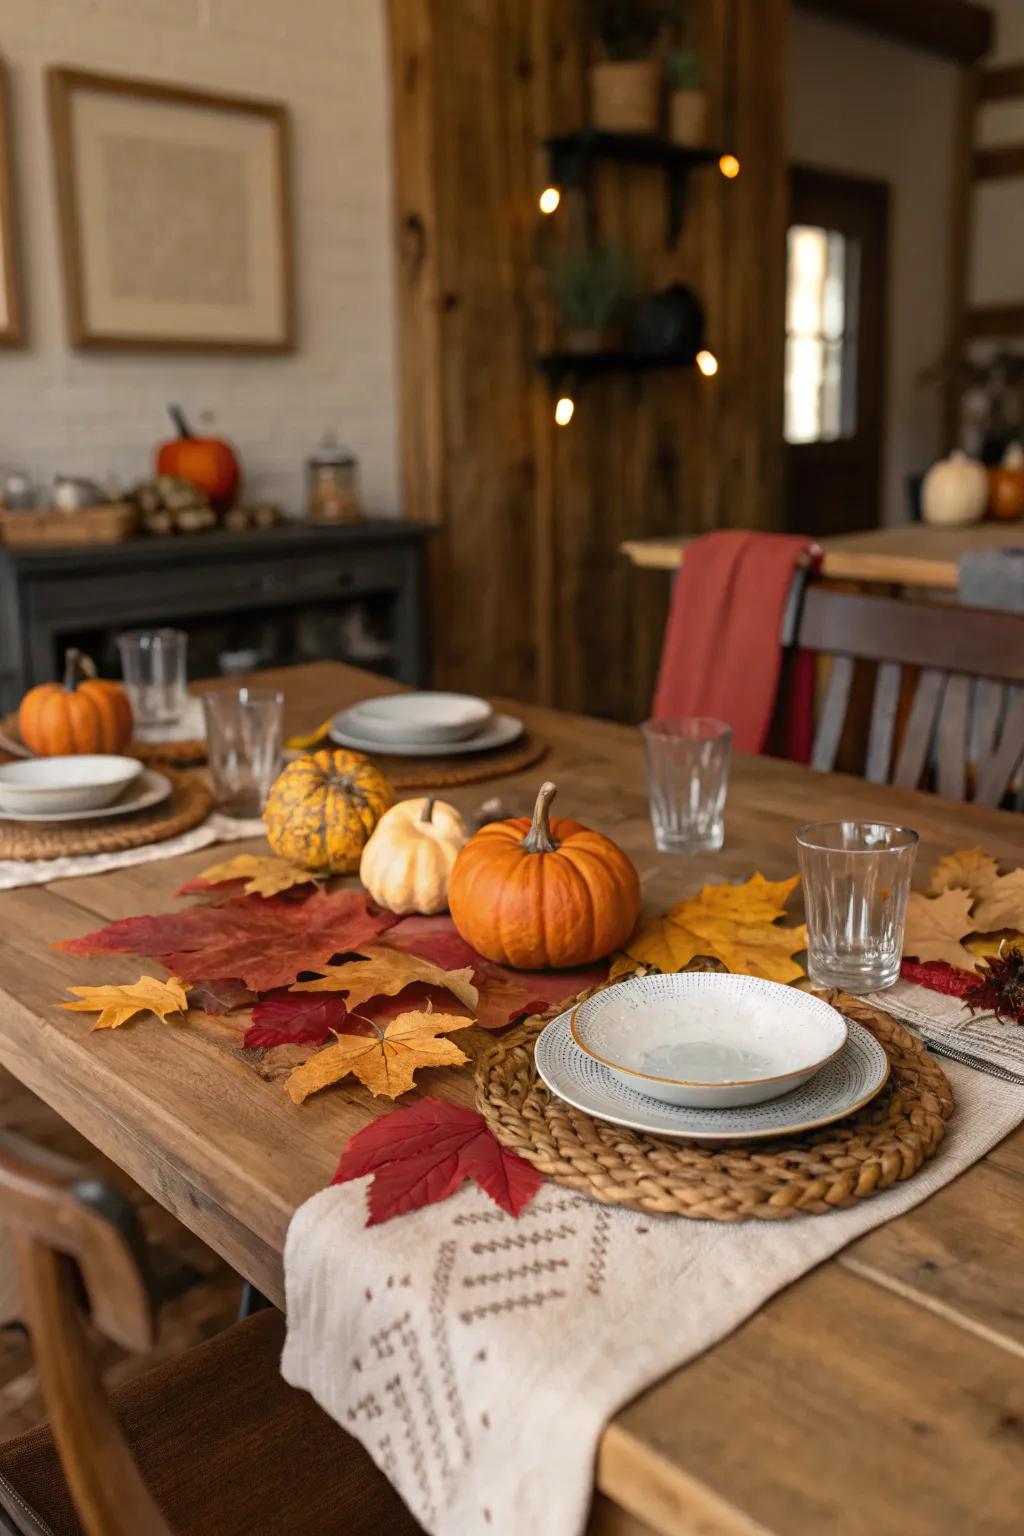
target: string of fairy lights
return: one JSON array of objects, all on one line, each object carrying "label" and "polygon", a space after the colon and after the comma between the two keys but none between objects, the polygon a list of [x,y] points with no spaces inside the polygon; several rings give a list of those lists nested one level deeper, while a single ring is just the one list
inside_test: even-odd
[{"label": "string of fairy lights", "polygon": [[[539,193],[538,204],[540,213],[547,217],[556,213],[562,202],[562,191],[556,184],[549,184]],[[570,394],[561,394],[554,404],[554,418],[557,425],[566,427],[571,422],[575,413],[575,401]],[[719,362],[714,353],[707,349],[701,349],[695,356],[696,367],[705,378],[713,377],[719,370]],[[740,162],[734,154],[726,153],[719,158],[718,168],[722,176],[729,180],[735,179],[740,174]]]}]

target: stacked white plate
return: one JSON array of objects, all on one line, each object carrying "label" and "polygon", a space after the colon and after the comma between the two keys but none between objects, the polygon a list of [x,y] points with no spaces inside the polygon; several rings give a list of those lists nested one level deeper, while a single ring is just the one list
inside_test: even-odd
[{"label": "stacked white plate", "polygon": [[747,1140],[791,1134],[842,1119],[866,1104],[887,1081],[889,1060],[871,1033],[817,997],[757,978],[713,972],[639,977],[604,990],[552,1021],[538,1038],[534,1057],[539,1075],[556,1096],[596,1117],[643,1132],[701,1140]]},{"label": "stacked white plate", "polygon": [[335,744],[362,752],[414,757],[471,754],[509,745],[523,734],[523,722],[515,717],[493,712],[486,700],[469,695],[435,690],[384,695],[364,700],[333,717],[329,736]]},{"label": "stacked white plate", "polygon": [[30,823],[55,823],[126,816],[161,803],[172,793],[172,783],[165,775],[143,767],[138,759],[110,754],[83,754],[34,758],[0,766],[0,819]]}]

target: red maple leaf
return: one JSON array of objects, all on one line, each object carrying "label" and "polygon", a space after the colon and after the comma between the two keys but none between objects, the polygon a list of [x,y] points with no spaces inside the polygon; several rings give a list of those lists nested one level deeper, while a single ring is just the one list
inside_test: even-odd
[{"label": "red maple leaf", "polygon": [[77,955],[127,953],[157,958],[172,973],[190,984],[225,977],[237,978],[256,992],[287,986],[303,972],[320,970],[336,953],[353,953],[395,922],[393,915],[384,912],[370,913],[362,890],[341,890],[331,893],[318,891],[302,902],[254,896],[177,912],[118,920],[90,934],[55,945],[57,949]]},{"label": "red maple leaf", "polygon": [[323,1045],[333,1031],[354,1032],[348,1026],[346,1003],[339,993],[303,993],[281,988],[266,993],[253,1008],[251,1025],[243,1040],[243,1048],[266,1048],[287,1044]]},{"label": "red maple leaf", "polygon": [[454,1193],[468,1178],[473,1180],[508,1214],[518,1217],[543,1183],[543,1176],[530,1164],[504,1148],[491,1133],[480,1114],[429,1096],[408,1107],[396,1110],[364,1128],[350,1139],[331,1183],[337,1184],[370,1174],[368,1227],[379,1224],[393,1217],[444,1200]]}]

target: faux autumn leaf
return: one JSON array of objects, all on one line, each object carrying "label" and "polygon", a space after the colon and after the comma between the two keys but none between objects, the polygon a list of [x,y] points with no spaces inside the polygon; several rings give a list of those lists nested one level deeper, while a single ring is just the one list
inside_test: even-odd
[{"label": "faux autumn leaf", "polygon": [[909,898],[904,939],[904,953],[920,961],[943,961],[961,970],[974,971],[975,958],[960,941],[977,926],[970,914],[972,899],[968,890],[951,889],[936,897],[928,897],[913,891]]},{"label": "faux autumn leaf", "polygon": [[411,916],[402,918],[388,932],[387,942],[393,947],[409,951],[445,969],[459,969],[478,965],[482,958],[458,933],[450,916],[445,914],[438,916]]},{"label": "faux autumn leaf", "polygon": [[339,994],[312,995],[293,992],[286,988],[269,991],[253,1008],[251,1025],[242,1040],[245,1049],[266,1048],[287,1044],[320,1045],[346,1025],[347,1008],[345,1001]]},{"label": "faux autumn leaf", "polygon": [[395,996],[411,983],[420,982],[444,988],[469,1008],[475,1007],[479,994],[473,983],[471,967],[449,972],[418,956],[383,945],[370,945],[360,948],[364,958],[333,966],[319,979],[296,983],[293,989],[312,992],[341,991],[347,993],[347,1005],[350,1011],[369,999],[379,996]]},{"label": "faux autumn leaf", "polygon": [[517,1218],[544,1181],[534,1167],[503,1147],[494,1137],[480,1114],[428,1096],[414,1105],[393,1111],[357,1133],[348,1143],[332,1182],[336,1184],[373,1174],[368,1196],[369,1215],[366,1226],[374,1226],[393,1217],[446,1199],[471,1178],[507,1213]]},{"label": "faux autumn leaf", "polygon": [[184,1013],[188,1006],[185,991],[178,979],[174,978],[164,981],[142,975],[135,984],[88,987],[68,987],[69,991],[76,995],[76,1001],[63,1002],[60,1006],[71,1011],[96,1012],[100,1015],[93,1026],[94,1030],[119,1027],[139,1013],[151,1012],[165,1022],[169,1013]]},{"label": "faux autumn leaf", "polygon": [[215,906],[201,906],[178,912],[118,920],[81,938],[57,944],[55,948],[73,954],[131,953],[155,957],[186,982],[197,983],[218,977],[236,977],[256,992],[290,985],[302,971],[320,971],[337,952],[358,952],[395,921],[390,913],[370,913],[362,890],[317,891],[302,903],[278,898],[244,897]]},{"label": "faux autumn leaf", "polygon": [[741,885],[705,886],[700,895],[677,904],[666,915],[643,921],[626,946],[628,956],[664,971],[680,971],[699,955],[719,959],[730,971],[785,983],[799,979],[805,972],[792,957],[807,946],[805,926],[781,927],[774,921],[783,914],[785,903],[800,877],[772,883],[758,873]]},{"label": "faux autumn leaf", "polygon": [[212,865],[193,880],[182,886],[177,894],[182,895],[205,890],[221,885],[244,881],[244,894],[270,897],[297,886],[310,883],[318,877],[290,861],[267,855],[239,854],[231,859]]},{"label": "faux autumn leaf", "polygon": [[188,1009],[197,1009],[212,1015],[221,1015],[237,1009],[251,1007],[256,1001],[256,994],[238,980],[227,978],[197,984],[187,990]]},{"label": "faux autumn leaf", "polygon": [[299,1105],[314,1093],[353,1073],[374,1095],[394,1098],[414,1087],[414,1074],[418,1068],[464,1064],[468,1059],[458,1047],[440,1036],[469,1026],[473,1020],[449,1014],[416,1011],[404,1013],[370,1036],[342,1034],[290,1074],[285,1084],[292,1101]]},{"label": "faux autumn leaf", "polygon": [[987,887],[975,904],[971,926],[973,930],[986,932],[998,929],[1011,929],[1017,931],[1024,929],[1024,868],[1019,868],[1006,875],[996,878]]},{"label": "faux autumn leaf", "polygon": [[940,895],[951,889],[966,889],[975,898],[983,895],[998,877],[998,866],[995,858],[976,848],[952,853],[939,860],[933,872],[929,887],[929,895]]}]

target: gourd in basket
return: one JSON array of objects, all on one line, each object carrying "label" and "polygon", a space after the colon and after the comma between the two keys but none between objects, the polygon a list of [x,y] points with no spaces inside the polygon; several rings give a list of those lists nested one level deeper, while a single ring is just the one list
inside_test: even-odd
[{"label": "gourd in basket", "polygon": [[126,750],[132,738],[133,718],[130,702],[119,684],[98,678],[93,662],[74,647],[66,651],[63,683],[44,683],[33,688],[24,697],[18,710],[18,729],[25,746],[38,756],[102,753],[120,754]]},{"label": "gourd in basket", "polygon": [[551,820],[548,814],[557,786],[547,781],[538,792],[533,819],[519,818],[487,824],[468,841],[454,864],[447,893],[452,917],[459,934],[487,960],[522,969],[558,969],[591,964],[626,943],[639,917],[641,898],[639,878],[630,858],[609,838],[570,819]]},{"label": "gourd in basket", "polygon": [[384,812],[394,803],[390,784],[370,759],[359,753],[342,750],[325,750],[299,758],[285,767],[270,790],[263,816],[268,842],[275,853],[309,871],[327,874],[350,874],[358,870],[363,849]]}]

